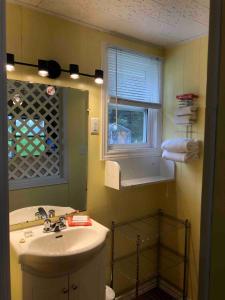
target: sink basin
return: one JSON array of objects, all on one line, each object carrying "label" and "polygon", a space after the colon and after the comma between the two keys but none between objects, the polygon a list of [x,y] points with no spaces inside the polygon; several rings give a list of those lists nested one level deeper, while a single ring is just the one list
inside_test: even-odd
[{"label": "sink basin", "polygon": [[93,229],[85,228],[78,228],[75,230],[69,230],[56,234],[45,234],[37,238],[30,242],[27,251],[31,255],[46,256],[63,256],[73,254],[77,254],[89,250],[99,243],[98,231]]},{"label": "sink basin", "polygon": [[[107,234],[110,231],[105,227],[93,220],[92,221],[92,226],[68,227],[64,230],[60,232],[43,233],[43,226],[37,226],[27,229],[14,231],[10,233],[10,241],[12,249],[18,257],[18,261],[22,265],[24,269],[29,269],[30,271],[47,274],[60,274],[78,270],[80,268],[90,259],[100,251],[104,247]],[[32,230],[32,236],[25,238],[25,232],[27,232]]]}]

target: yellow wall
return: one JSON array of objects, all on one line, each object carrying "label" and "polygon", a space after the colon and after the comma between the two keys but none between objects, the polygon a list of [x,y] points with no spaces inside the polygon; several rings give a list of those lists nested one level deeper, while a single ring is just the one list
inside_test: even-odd
[{"label": "yellow wall", "polygon": [[[195,92],[201,97],[198,99],[199,109],[197,124],[193,126],[193,133],[192,137],[198,139],[203,142],[204,136],[205,104],[206,94],[208,37],[203,37],[167,50],[165,57],[164,92],[164,138],[185,137],[185,132],[176,132],[185,130],[185,127],[174,124],[174,115],[176,104],[176,94]],[[198,277],[199,252],[200,232],[200,216],[201,202],[202,174],[203,158],[201,154],[200,160],[187,164],[177,163],[176,184],[169,187],[167,200],[162,203],[161,207],[183,219],[189,218],[191,225],[191,241],[190,256],[191,254],[189,284],[190,288],[189,297],[194,300],[197,299]]]},{"label": "yellow wall", "polygon": [[[78,25],[74,23],[19,6],[12,4],[8,4],[7,17],[7,51],[15,54],[16,59],[32,63],[36,63],[38,58],[58,60],[63,68],[68,68],[69,63],[75,63],[79,64],[81,72],[89,73],[93,73],[96,68],[101,68],[102,54],[102,49],[103,43],[110,43],[122,46],[145,53],[163,57],[164,51],[159,47],[148,44],[120,38],[109,34]],[[91,136],[89,133],[88,172],[88,194],[87,205],[88,211],[91,216],[104,224],[109,226],[112,220],[125,220],[140,216],[153,211],[159,207],[159,201],[164,197],[166,189],[166,185],[162,184],[145,187],[119,192],[104,187],[104,162],[100,161],[100,136]],[[10,200],[11,206],[16,207],[18,203],[24,203],[30,200],[32,203],[37,202],[41,199],[45,199],[46,205],[50,200],[60,202],[62,198],[64,202],[67,187],[64,185],[46,188],[39,188],[10,192]],[[69,79],[67,75],[62,75],[59,79],[52,81],[54,85],[67,86],[89,91],[89,106],[90,110],[89,117],[101,117],[101,88],[93,83],[93,79],[83,78],[75,82]],[[40,82],[51,83],[50,80],[41,78],[36,75],[36,70],[31,68],[17,67],[17,71],[13,73],[9,74],[10,78],[15,78],[23,80],[31,80]]]}]

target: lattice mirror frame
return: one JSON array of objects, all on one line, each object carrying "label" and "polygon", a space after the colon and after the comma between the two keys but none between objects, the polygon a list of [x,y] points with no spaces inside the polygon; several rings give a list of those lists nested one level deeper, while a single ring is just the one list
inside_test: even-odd
[{"label": "lattice mirror frame", "polygon": [[65,114],[64,107],[66,89],[56,86],[52,87],[53,93],[47,92],[48,85],[14,80],[8,80],[7,84],[8,108],[8,148],[9,170],[9,180],[11,189],[51,184],[62,183],[66,181],[66,137],[64,129],[64,118]]}]

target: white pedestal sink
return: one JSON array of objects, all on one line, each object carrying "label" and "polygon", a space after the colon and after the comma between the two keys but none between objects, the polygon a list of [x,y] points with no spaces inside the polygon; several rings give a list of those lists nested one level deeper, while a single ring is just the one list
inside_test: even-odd
[{"label": "white pedestal sink", "polygon": [[[17,230],[10,233],[11,256],[12,262],[12,300],[43,300],[47,299],[62,300],[105,300],[105,242],[109,230],[100,224],[92,220],[92,226],[84,227],[69,227],[59,232],[43,233],[43,225],[32,227],[28,229]],[[24,231],[32,231],[32,236],[25,238]]]}]

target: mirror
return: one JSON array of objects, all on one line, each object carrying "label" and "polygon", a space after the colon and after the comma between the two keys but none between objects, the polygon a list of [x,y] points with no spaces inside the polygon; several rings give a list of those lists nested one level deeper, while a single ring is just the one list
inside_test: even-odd
[{"label": "mirror", "polygon": [[16,80],[8,80],[8,156],[10,196],[10,211],[26,207],[49,205],[71,207],[80,210],[86,210],[87,184],[87,172],[88,132],[88,92],[70,88]]}]

